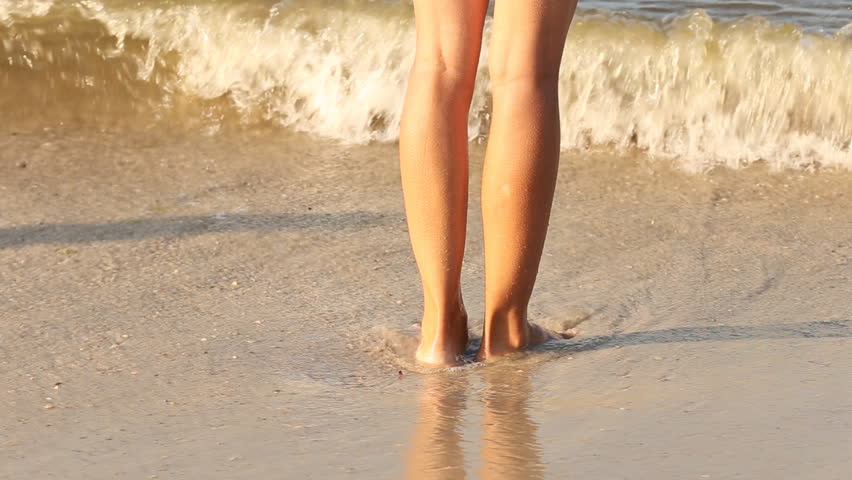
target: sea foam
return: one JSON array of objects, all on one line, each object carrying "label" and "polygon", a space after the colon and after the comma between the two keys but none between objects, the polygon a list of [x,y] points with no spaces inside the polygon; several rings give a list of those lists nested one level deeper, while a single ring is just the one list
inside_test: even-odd
[{"label": "sea foam", "polygon": [[[237,3],[164,3],[159,7],[115,7],[93,0],[70,3],[0,1],[0,113],[9,124],[51,111],[56,117],[86,122],[133,118],[135,122],[180,126],[202,124],[209,129],[228,122],[245,127],[269,124],[351,143],[391,142],[397,139],[406,80],[414,52],[414,23],[410,4],[391,2],[284,2],[273,5]],[[604,11],[580,12],[571,28],[560,75],[562,145],[565,150],[611,149],[619,152],[637,149],[659,158],[673,159],[685,169],[699,171],[722,165],[735,168],[761,160],[775,168],[852,167],[852,26],[831,34],[809,33],[796,26],[772,23],[758,16],[720,23],[699,9],[669,20],[652,20]],[[471,140],[487,136],[490,113],[487,41],[483,48],[468,129]],[[486,35],[490,34],[491,19],[486,20]]]}]

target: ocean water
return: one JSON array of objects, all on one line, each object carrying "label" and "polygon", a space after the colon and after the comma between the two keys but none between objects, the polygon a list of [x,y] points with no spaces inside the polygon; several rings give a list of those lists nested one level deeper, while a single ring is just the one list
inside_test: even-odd
[{"label": "ocean water", "polygon": [[703,9],[714,18],[724,21],[734,21],[747,16],[758,16],[777,23],[794,24],[810,32],[832,33],[852,23],[852,4],[843,0],[760,0],[756,1],[740,0],[703,1],[691,0],[674,0],[670,1],[650,0],[589,0],[581,3],[584,8],[626,12],[650,18],[663,18],[681,14],[685,11]]},{"label": "ocean water", "polygon": [[[404,89],[414,50],[413,10],[409,2],[352,0],[228,1],[0,0],[0,121],[19,129],[62,124],[85,124],[107,129],[196,129],[208,133],[261,128],[294,130],[347,143],[394,142],[397,137]],[[640,150],[655,158],[669,159],[692,172],[723,165],[735,168],[761,161],[778,168],[852,167],[852,6],[846,1],[599,1],[582,2],[569,36],[561,77],[562,142],[564,150]],[[485,44],[469,125],[470,140],[486,138],[490,109]]]}]

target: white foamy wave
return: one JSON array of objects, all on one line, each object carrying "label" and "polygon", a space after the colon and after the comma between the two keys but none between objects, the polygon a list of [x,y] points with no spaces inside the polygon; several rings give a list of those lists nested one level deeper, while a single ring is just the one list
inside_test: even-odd
[{"label": "white foamy wave", "polygon": [[52,0],[0,0],[0,21],[5,22],[11,22],[14,16],[21,17],[36,17],[46,15],[54,5]]},{"label": "white foamy wave", "polygon": [[[831,36],[805,33],[793,26],[781,26],[756,18],[720,24],[699,10],[663,24],[602,12],[579,15],[570,32],[560,80],[563,148],[570,149],[610,148],[618,151],[641,149],[656,157],[675,159],[688,170],[703,170],[718,165],[737,167],[762,159],[777,168],[809,168],[816,164],[852,168],[852,42],[846,28]],[[125,56],[136,65],[135,76],[163,91],[160,117],[168,118],[176,96],[202,100],[225,99],[242,123],[262,121],[347,142],[393,141],[397,138],[406,79],[414,54],[414,25],[410,7],[384,2],[358,3],[284,2],[271,8],[241,3],[166,4],[162,7],[107,8],[97,0],[87,0],[74,4],[79,17],[96,22],[115,38],[115,50],[92,50],[105,57]],[[469,125],[471,139],[487,134],[490,99],[485,45]],[[24,4],[0,0],[0,24],[12,28],[26,18],[57,14],[55,5],[33,0]],[[30,34],[31,43],[6,48],[9,64],[24,67],[53,59],[49,45]],[[56,71],[57,79],[66,79],[75,72]],[[143,49],[126,46],[142,41]]]},{"label": "white foamy wave", "polygon": [[591,145],[612,145],[620,149],[637,146],[655,156],[681,158],[681,164],[694,171],[720,164],[736,167],[761,159],[778,168],[809,166],[813,163],[852,167],[852,81],[852,43],[838,35],[830,37],[806,34],[790,26],[780,26],[756,19],[721,25],[699,11],[662,26],[612,18],[581,18],[574,27],[563,64],[562,87],[563,145],[576,148]]},{"label": "white foamy wave", "polygon": [[376,15],[360,15],[344,9],[322,9],[273,7],[264,18],[238,7],[224,9],[214,5],[178,7],[162,11],[132,11],[119,14],[105,10],[98,2],[87,1],[89,15],[105,24],[118,39],[137,37],[148,39],[147,55],[140,60],[140,76],[147,78],[167,52],[179,52],[176,69],[179,80],[177,87],[187,94],[207,99],[227,95],[238,110],[251,117],[261,116],[290,128],[356,143],[393,139],[395,127],[399,124],[400,102],[413,48],[412,19],[400,18],[395,22]]}]

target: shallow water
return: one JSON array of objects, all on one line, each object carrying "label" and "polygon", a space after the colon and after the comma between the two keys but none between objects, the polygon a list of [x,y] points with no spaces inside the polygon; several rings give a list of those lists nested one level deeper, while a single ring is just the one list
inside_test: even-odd
[{"label": "shallow water", "polygon": [[[420,306],[419,286],[405,231],[393,145],[350,147],[303,136],[156,136],[68,130],[0,135],[0,274],[0,372],[7,381],[1,392],[0,478],[204,477],[209,478],[569,478],[752,478],[774,475],[821,479],[845,479],[852,431],[850,365],[852,270],[848,172],[770,173],[763,166],[693,176],[643,157],[565,155],[549,238],[531,314],[549,327],[577,325],[582,334],[513,360],[437,373],[420,370],[411,363]],[[482,309],[481,224],[473,200],[464,290],[475,336]],[[472,200],[476,198],[482,148],[474,146]]]}]

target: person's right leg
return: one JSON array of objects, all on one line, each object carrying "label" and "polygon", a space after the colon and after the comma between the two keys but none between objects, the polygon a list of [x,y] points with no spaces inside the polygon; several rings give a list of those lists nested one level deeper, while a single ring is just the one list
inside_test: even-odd
[{"label": "person's right leg", "polygon": [[478,356],[482,360],[517,351],[546,341],[554,335],[529,322],[527,312],[544,244],[556,179],[560,146],[560,129],[558,103],[558,74],[567,32],[578,0],[496,0],[489,61],[493,99],[492,120],[482,181],[482,208],[484,235],[486,282],[486,300],[483,338]]},{"label": "person's right leg", "polygon": [[467,342],[467,319],[460,292],[460,276],[465,243],[468,191],[468,146],[467,123],[479,58],[487,0],[415,0],[417,39],[415,59],[409,79],[400,133],[401,171],[406,213],[412,245],[423,285],[424,305],[420,344],[416,353],[417,361],[426,364],[440,366],[459,363]]}]

